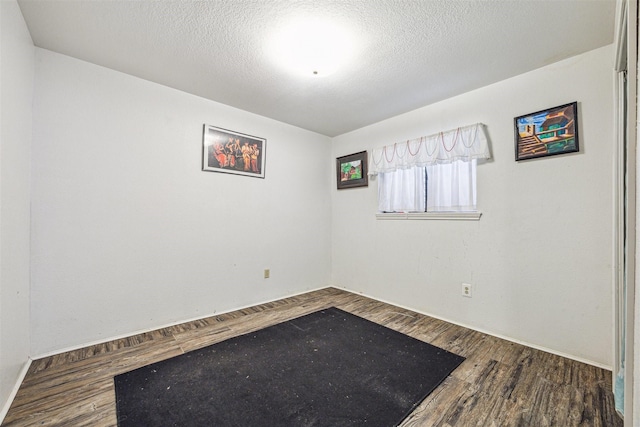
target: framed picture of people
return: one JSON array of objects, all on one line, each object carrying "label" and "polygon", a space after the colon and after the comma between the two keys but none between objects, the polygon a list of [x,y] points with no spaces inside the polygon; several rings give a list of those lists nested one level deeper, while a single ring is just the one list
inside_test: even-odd
[{"label": "framed picture of people", "polygon": [[265,177],[266,139],[212,126],[205,123],[203,133],[202,170],[207,171],[236,174],[260,178]]}]

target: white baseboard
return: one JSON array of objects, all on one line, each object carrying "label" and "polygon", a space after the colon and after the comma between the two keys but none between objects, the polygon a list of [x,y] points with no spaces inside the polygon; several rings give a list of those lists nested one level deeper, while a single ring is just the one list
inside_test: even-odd
[{"label": "white baseboard", "polygon": [[[358,292],[342,287],[335,285],[330,285],[304,291],[261,302],[254,303],[222,312],[215,312],[210,314],[182,320],[141,330],[129,332],[124,334],[53,351],[33,356],[32,359],[34,360],[76,350],[93,345],[97,345],[114,340],[121,339],[155,330],[205,318],[220,315],[231,312],[296,296],[332,287],[348,292],[412,311],[472,330],[549,353],[611,371],[613,366],[603,364],[545,347],[496,333],[458,322],[436,315],[405,306],[389,301],[372,296],[362,292]],[[24,376],[22,376],[17,386],[19,386]],[[0,421],[6,412],[2,412]],[[26,368],[23,373],[26,374]]]},{"label": "white baseboard", "polygon": [[23,366],[20,372],[12,390],[0,413],[0,424],[2,424],[19,389],[25,377],[32,362],[32,358],[28,358],[28,359]]},{"label": "white baseboard", "polygon": [[114,336],[90,342],[80,344],[76,346],[72,346],[32,356],[32,359],[35,360],[77,350],[83,348],[129,337],[136,335],[145,333],[160,329],[194,321],[210,317],[222,315],[227,313],[244,309],[263,304],[265,304],[287,298],[305,294],[307,293],[329,288],[331,286],[323,286],[321,287],[300,292],[279,297],[265,301],[252,303],[252,304],[235,308],[221,312],[216,312],[191,318],[181,320],[144,329],[137,330]]},{"label": "white baseboard", "polygon": [[508,341],[546,352],[569,359],[607,370],[612,371],[612,366],[603,364],[552,349],[496,333],[458,322],[409,307],[368,295],[362,292],[358,292],[334,285],[333,287],[358,295],[361,295],[371,299],[392,305],[434,318],[472,330]]}]

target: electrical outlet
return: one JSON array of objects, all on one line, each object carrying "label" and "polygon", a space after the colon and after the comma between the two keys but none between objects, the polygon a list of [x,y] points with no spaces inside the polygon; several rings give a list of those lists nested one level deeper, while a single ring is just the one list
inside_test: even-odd
[{"label": "electrical outlet", "polygon": [[270,269],[265,269],[264,272],[264,278],[266,279],[270,278]]},{"label": "electrical outlet", "polygon": [[463,296],[471,298],[472,296],[472,285],[470,284],[463,283],[462,286],[462,294]]}]

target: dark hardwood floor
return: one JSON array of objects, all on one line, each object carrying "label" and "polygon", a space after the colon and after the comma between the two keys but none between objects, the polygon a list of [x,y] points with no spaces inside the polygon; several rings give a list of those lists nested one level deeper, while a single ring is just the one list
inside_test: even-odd
[{"label": "dark hardwood floor", "polygon": [[622,421],[615,412],[611,387],[611,372],[592,366],[507,341],[351,293],[332,288],[317,291],[233,312],[80,349],[33,361],[2,426],[117,426],[113,376],[127,371],[324,308],[334,306],[466,357],[464,361],[400,426],[536,426],[622,426]]}]

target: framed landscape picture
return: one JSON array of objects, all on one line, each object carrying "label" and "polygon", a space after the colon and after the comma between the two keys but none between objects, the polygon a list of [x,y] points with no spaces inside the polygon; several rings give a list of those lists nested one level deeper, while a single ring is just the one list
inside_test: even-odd
[{"label": "framed landscape picture", "polygon": [[207,171],[227,173],[264,178],[265,174],[266,139],[248,135],[204,124],[203,134],[202,170]]},{"label": "framed landscape picture", "polygon": [[514,118],[515,128],[515,149],[516,161],[575,152],[579,151],[577,102],[570,103]]},{"label": "framed landscape picture", "polygon": [[341,189],[357,187],[368,186],[367,163],[367,151],[356,153],[349,155],[336,158],[337,185],[337,189]]}]

